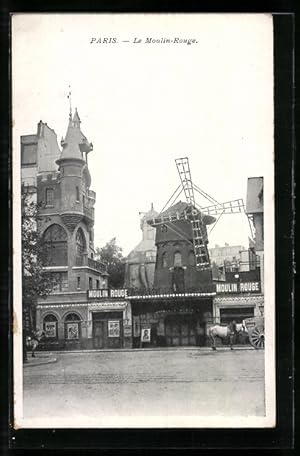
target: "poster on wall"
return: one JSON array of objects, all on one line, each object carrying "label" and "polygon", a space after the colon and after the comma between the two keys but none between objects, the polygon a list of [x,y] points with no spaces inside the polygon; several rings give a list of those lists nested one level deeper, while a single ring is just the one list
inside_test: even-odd
[{"label": "poster on wall", "polygon": [[145,328],[147,329],[142,329],[141,334],[141,341],[144,342],[150,342],[151,338],[151,329],[149,328]]},{"label": "poster on wall", "polygon": [[79,332],[78,323],[68,323],[67,326],[67,338],[70,340],[78,339],[79,337]]},{"label": "poster on wall", "polygon": [[45,322],[45,329],[46,337],[53,338],[55,338],[57,334],[56,331],[56,322]]},{"label": "poster on wall", "polygon": [[123,325],[123,329],[124,337],[131,337],[132,335],[132,326],[130,325]]},{"label": "poster on wall", "polygon": [[116,321],[108,321],[108,337],[120,337],[120,323],[117,319]]}]

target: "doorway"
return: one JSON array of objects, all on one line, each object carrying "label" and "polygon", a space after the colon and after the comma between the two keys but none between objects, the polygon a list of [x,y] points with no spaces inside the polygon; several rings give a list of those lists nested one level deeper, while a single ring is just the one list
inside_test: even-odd
[{"label": "doorway", "polygon": [[93,322],[93,345],[95,349],[101,349],[105,347],[105,340],[107,336],[105,329],[105,321],[98,321],[98,320]]},{"label": "doorway", "polygon": [[122,335],[123,331],[122,318],[122,312],[95,312],[92,317],[93,321],[93,346],[95,349],[118,348],[122,348],[123,339]]},{"label": "doorway", "polygon": [[174,315],[166,318],[165,323],[166,342],[167,346],[185,346],[196,345],[196,325],[195,318],[191,315]]}]

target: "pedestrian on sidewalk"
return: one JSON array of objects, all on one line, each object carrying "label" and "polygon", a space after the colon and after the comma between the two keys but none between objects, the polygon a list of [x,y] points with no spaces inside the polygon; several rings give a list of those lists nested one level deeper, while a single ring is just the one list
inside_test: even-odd
[{"label": "pedestrian on sidewalk", "polygon": [[27,344],[28,348],[31,348],[32,356],[33,357],[35,357],[35,352],[39,344],[41,339],[46,336],[45,331],[40,329],[41,328],[37,327],[36,330],[33,330],[31,336],[32,337],[28,337]]}]

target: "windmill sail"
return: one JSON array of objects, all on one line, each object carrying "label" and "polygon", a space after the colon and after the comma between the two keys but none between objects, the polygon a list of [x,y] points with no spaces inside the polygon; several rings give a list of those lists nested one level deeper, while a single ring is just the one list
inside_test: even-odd
[{"label": "windmill sail", "polygon": [[193,243],[197,269],[202,270],[211,269],[210,261],[206,239],[206,230],[202,215],[198,210],[195,210],[195,203],[194,190],[191,175],[188,158],[180,158],[175,160],[177,168],[181,181],[187,203],[191,210],[189,218],[192,225]]}]

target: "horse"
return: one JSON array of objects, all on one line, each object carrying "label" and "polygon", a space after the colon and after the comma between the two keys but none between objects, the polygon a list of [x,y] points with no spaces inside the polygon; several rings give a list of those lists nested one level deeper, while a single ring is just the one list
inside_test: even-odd
[{"label": "horse", "polygon": [[32,356],[33,357],[35,357],[35,351],[41,339],[46,335],[44,330],[36,329],[38,330],[32,331],[32,336],[27,336],[26,339],[26,345],[28,350],[31,350]]},{"label": "horse", "polygon": [[236,324],[234,320],[227,326],[215,325],[209,329],[209,337],[211,341],[212,346],[212,350],[216,350],[215,339],[215,337],[219,337],[221,339],[225,339],[223,338],[229,337],[230,345],[230,349],[233,350],[233,341],[235,334],[243,330],[243,324]]}]

